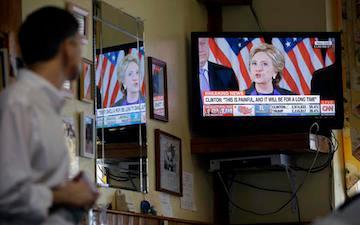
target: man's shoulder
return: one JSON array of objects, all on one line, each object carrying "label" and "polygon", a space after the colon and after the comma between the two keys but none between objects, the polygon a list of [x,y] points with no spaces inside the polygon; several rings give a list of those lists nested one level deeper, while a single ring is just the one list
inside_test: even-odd
[{"label": "man's shoulder", "polygon": [[0,95],[0,103],[1,107],[8,107],[18,105],[26,107],[32,104],[34,98],[41,98],[41,95],[37,94],[38,90],[37,90],[30,85],[27,85],[23,80],[19,80],[7,87]]},{"label": "man's shoulder", "polygon": [[122,106],[124,101],[124,98],[122,98],[120,99],[111,106],[112,107]]},{"label": "man's shoulder", "polygon": [[219,64],[214,63],[209,61],[208,64],[208,68],[212,67],[213,68],[216,70],[232,71],[232,69]]}]

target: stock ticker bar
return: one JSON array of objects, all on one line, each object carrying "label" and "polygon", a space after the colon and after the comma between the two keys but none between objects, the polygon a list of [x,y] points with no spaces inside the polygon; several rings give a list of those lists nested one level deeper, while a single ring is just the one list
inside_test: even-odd
[{"label": "stock ticker bar", "polygon": [[97,128],[106,127],[116,127],[130,125],[134,124],[145,123],[146,121],[146,107],[145,103],[140,103],[142,104],[136,104],[132,105],[115,107],[100,109],[97,110],[96,126]]},{"label": "stock ticker bar", "polygon": [[335,115],[335,101],[331,100],[320,100],[320,95],[303,95],[299,96],[289,95],[285,95],[247,96],[241,95],[241,92],[205,92],[203,99],[203,116],[207,117],[212,116],[227,116],[231,117],[244,116],[318,116],[322,115],[331,116]]}]

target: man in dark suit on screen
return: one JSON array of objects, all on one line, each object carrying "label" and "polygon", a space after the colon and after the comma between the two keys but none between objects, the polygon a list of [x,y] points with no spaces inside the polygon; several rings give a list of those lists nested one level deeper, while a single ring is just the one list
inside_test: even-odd
[{"label": "man in dark suit on screen", "polygon": [[206,91],[239,91],[238,81],[234,72],[231,68],[228,68],[218,64],[213,63],[208,61],[209,57],[209,45],[208,38],[199,38],[199,74],[200,90],[202,94]]},{"label": "man in dark suit on screen", "polygon": [[337,93],[337,89],[333,87],[337,87],[336,80],[336,73],[338,73],[335,62],[334,64],[331,65],[321,69],[315,71],[313,74],[311,82],[311,94],[314,95],[320,95],[322,99],[336,99]]}]

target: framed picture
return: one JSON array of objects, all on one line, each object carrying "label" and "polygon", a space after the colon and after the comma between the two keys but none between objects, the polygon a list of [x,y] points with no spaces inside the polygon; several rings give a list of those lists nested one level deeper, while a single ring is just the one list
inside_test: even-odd
[{"label": "framed picture", "polygon": [[89,11],[71,2],[68,2],[66,7],[68,11],[72,13],[77,20],[79,24],[79,33],[81,36],[82,42],[83,44],[87,44],[88,43],[89,35],[89,20],[90,16],[89,15]]},{"label": "framed picture", "polygon": [[84,157],[91,158],[95,158],[95,119],[93,115],[88,115],[82,112],[81,114],[80,112],[80,155]]},{"label": "framed picture", "polygon": [[93,64],[90,60],[86,59],[83,59],[81,67],[80,80],[79,79],[80,87],[79,89],[80,93],[80,100],[87,102],[92,102],[94,98],[94,73]]},{"label": "framed picture", "polygon": [[179,196],[182,196],[182,160],[181,143],[181,139],[158,129],[155,129],[155,144],[156,178],[156,190]]},{"label": "framed picture", "polygon": [[79,171],[79,160],[78,156],[79,156],[77,149],[77,139],[76,132],[75,121],[73,117],[64,117],[63,119],[64,133],[66,145],[69,154],[70,166],[69,177],[71,178],[75,176],[76,176]]},{"label": "framed picture", "polygon": [[8,52],[6,48],[0,48],[0,91],[2,91],[9,83],[9,78],[10,80],[9,73],[9,65],[8,56]]},{"label": "framed picture", "polygon": [[167,82],[167,68],[166,63],[158,59],[152,57],[148,57],[149,84],[150,112],[150,118],[155,119],[166,122],[168,121],[168,105]]}]

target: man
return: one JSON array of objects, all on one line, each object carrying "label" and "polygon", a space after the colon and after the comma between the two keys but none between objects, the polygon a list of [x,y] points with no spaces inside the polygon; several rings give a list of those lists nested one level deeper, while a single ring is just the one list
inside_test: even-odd
[{"label": "man", "polygon": [[319,219],[319,218],[315,220],[315,222],[311,224],[314,225],[357,225],[359,224],[359,220],[358,216],[360,208],[360,194],[356,194],[348,199],[341,205],[333,211],[327,216],[323,218]]},{"label": "man", "polygon": [[237,79],[234,71],[230,68],[225,67],[221,65],[213,63],[208,61],[209,57],[209,43],[208,38],[199,38],[199,42],[198,46],[199,50],[199,74],[200,90],[202,94],[205,91],[239,91],[239,87]]},{"label": "man", "polygon": [[78,32],[78,24],[75,18],[67,11],[53,7],[46,7],[36,11],[27,17],[20,29],[18,37],[24,63],[27,68],[20,71],[19,80],[2,93],[0,100],[0,191],[0,224],[28,225],[37,224],[74,224],[75,219],[78,219],[77,209],[86,209],[92,206],[98,196],[97,192],[92,190],[89,184],[82,179],[67,181],[69,166],[67,152],[64,140],[64,132],[60,114],[64,101],[60,91],[65,80],[75,80],[79,73],[78,69],[81,59],[80,38]]},{"label": "man", "polygon": [[336,81],[337,73],[339,72],[337,66],[336,68],[336,64],[333,64],[327,67],[314,71],[311,82],[311,94],[316,95],[320,95],[322,98],[331,100],[336,98],[337,94],[337,89],[333,87],[337,87]]}]

